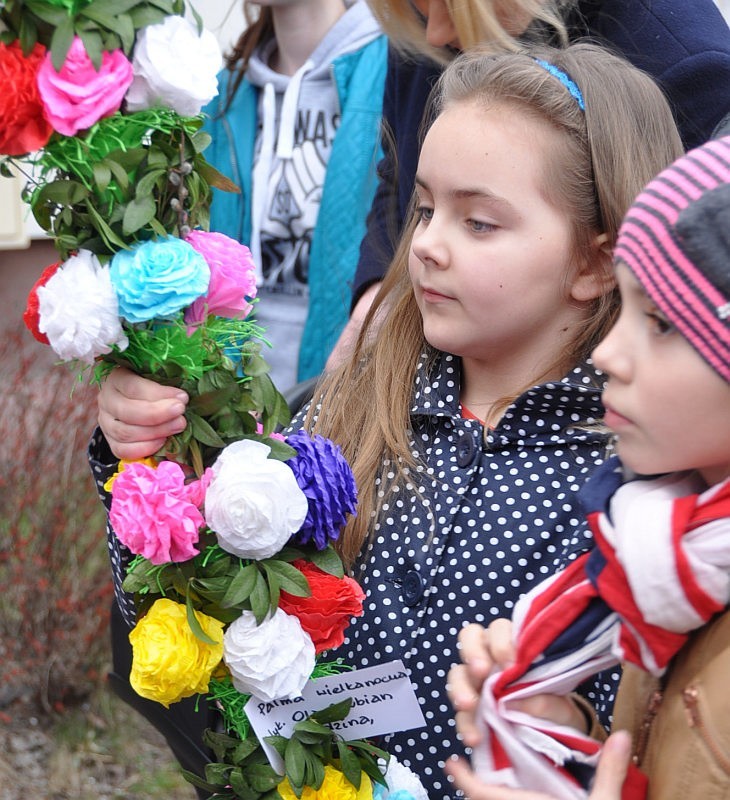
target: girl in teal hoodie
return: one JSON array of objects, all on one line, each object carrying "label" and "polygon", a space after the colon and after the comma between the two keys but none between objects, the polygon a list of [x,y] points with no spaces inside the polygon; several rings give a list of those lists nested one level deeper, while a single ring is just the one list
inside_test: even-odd
[{"label": "girl in teal hoodie", "polygon": [[[207,129],[214,139],[206,153],[210,162],[238,184],[241,194],[216,193],[211,210],[211,227],[250,246],[259,271],[257,317],[274,348],[263,353],[272,366],[272,380],[283,390],[320,372],[348,317],[351,285],[367,215],[376,187],[375,167],[379,157],[379,130],[386,63],[386,40],[364,0],[299,0],[285,4],[247,3],[243,6],[249,25],[233,49],[219,82],[219,95],[208,107]],[[260,9],[257,19],[251,10]]]}]

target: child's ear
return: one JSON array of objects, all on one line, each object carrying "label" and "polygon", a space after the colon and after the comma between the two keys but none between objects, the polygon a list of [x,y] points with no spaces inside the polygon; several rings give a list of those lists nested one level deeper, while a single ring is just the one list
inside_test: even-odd
[{"label": "child's ear", "polygon": [[578,302],[589,302],[611,291],[616,284],[612,261],[612,250],[607,233],[601,233],[594,238],[590,245],[591,253],[589,258],[585,260],[573,279],[570,291],[571,297]]}]

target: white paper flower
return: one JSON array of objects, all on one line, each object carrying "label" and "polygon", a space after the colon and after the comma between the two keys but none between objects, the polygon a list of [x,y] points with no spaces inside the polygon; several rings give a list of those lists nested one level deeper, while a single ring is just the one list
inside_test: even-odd
[{"label": "white paper flower", "polygon": [[95,255],[87,250],[80,250],[78,254],[70,257],[56,272],[45,285],[38,288],[39,330],[45,333],[53,350],[64,360],[78,359],[91,364],[97,356],[110,352],[112,345],[117,344],[122,351],[128,346],[128,340],[121,327],[117,298],[110,279],[109,270],[103,267]]},{"label": "white paper flower", "polygon": [[145,27],[139,34],[133,56],[134,79],[126,95],[127,111],[139,111],[158,106],[169,106],[181,116],[195,116],[217,93],[217,74],[223,65],[221,51],[215,36],[204,28],[199,34],[196,27],[182,16],[172,15],[165,18],[163,22]]},{"label": "white paper flower", "polygon": [[[385,772],[385,778],[388,785],[388,792],[384,795],[387,800],[397,794],[397,800],[428,800],[428,794],[418,775],[391,755],[387,765],[387,772]],[[385,762],[381,760],[379,764],[383,771],[386,767]]]},{"label": "white paper flower", "polygon": [[228,552],[246,558],[258,560],[270,557],[279,551],[302,525],[308,510],[308,500],[298,485],[291,469],[284,462],[267,458],[270,448],[263,443],[251,440],[240,440],[223,449],[212,467],[213,477],[206,494],[204,515],[208,526],[216,533],[219,545]]},{"label": "white paper flower", "polygon": [[234,686],[242,694],[250,694],[267,701],[287,698],[292,699],[300,695],[315,666],[315,650],[313,642],[296,618],[278,608],[258,626],[252,611],[245,611],[224,631],[223,659],[231,673]]}]

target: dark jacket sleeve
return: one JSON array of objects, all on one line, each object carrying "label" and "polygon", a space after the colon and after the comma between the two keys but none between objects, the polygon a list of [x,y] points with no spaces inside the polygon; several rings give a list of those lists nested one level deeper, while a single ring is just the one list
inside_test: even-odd
[{"label": "dark jacket sleeve", "polygon": [[378,164],[378,186],[367,220],[367,229],[360,248],[359,259],[353,283],[353,307],[369,285],[382,279],[392,259],[397,241],[405,221],[413,189],[416,168],[422,135],[422,122],[431,90],[441,71],[440,66],[426,59],[408,59],[389,47],[383,104],[383,140],[384,156]]},{"label": "dark jacket sleeve", "polygon": [[122,586],[128,565],[133,556],[129,550],[118,540],[107,517],[111,506],[111,494],[103,486],[118,468],[118,459],[113,455],[101,430],[97,428],[93,434],[88,447],[88,459],[99,497],[107,512],[106,533],[114,587],[115,598],[126,624],[131,628],[136,623],[136,614],[133,596],[123,591]]}]

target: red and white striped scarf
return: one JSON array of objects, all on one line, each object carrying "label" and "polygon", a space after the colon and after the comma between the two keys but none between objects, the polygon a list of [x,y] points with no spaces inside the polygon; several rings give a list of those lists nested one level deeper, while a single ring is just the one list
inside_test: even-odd
[{"label": "red and white striped scarf", "polygon": [[[592,774],[602,745],[574,729],[530,716],[514,708],[514,701],[545,693],[568,694],[591,675],[625,660],[660,676],[689,635],[730,603],[730,479],[701,493],[697,477],[686,473],[622,483],[621,465],[615,457],[602,465],[580,493],[597,546],[524,596],[516,605],[513,618],[517,655],[514,665],[491,676],[484,686],[478,718],[485,730],[485,744],[471,754],[475,770],[485,782],[546,792],[559,800],[579,800],[588,796],[586,781],[575,777]],[[625,785],[624,798],[644,796],[643,777],[634,772]]]}]

